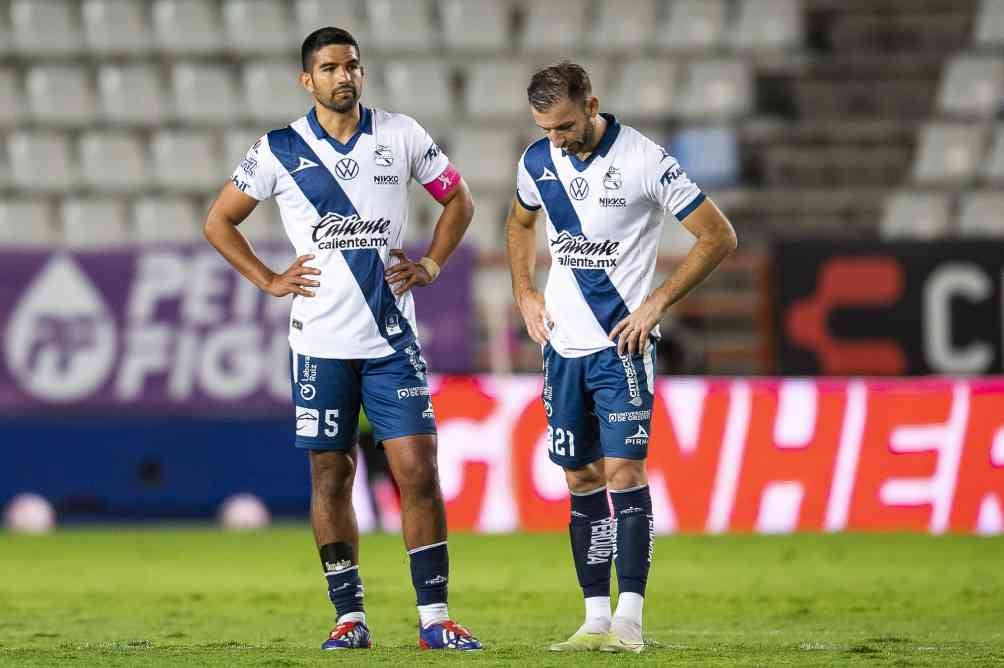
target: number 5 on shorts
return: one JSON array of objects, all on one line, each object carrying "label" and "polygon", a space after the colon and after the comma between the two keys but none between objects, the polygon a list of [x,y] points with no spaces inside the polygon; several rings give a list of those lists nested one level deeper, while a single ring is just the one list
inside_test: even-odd
[{"label": "number 5 on shorts", "polygon": [[339,431],[339,426],[337,420],[339,416],[339,409],[326,409],[324,418],[325,426],[324,434],[328,437],[334,437],[338,435]]}]

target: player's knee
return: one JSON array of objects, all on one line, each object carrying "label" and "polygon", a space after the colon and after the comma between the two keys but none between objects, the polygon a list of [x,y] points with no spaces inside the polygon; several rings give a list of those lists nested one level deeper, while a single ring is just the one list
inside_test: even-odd
[{"label": "player's knee", "polygon": [[602,466],[598,462],[579,469],[565,469],[566,480],[569,490],[574,493],[584,493],[592,491],[606,484]]},{"label": "player's knee", "polygon": [[437,471],[434,465],[425,464],[417,466],[403,479],[396,479],[401,495],[409,499],[422,499],[439,498],[440,490]]},{"label": "player's knee", "polygon": [[344,456],[335,461],[312,461],[311,474],[314,492],[325,498],[339,498],[351,495],[352,485],[355,475],[355,463],[350,457]]},{"label": "player's knee", "polygon": [[620,490],[629,489],[647,484],[647,478],[644,464],[644,460],[622,460],[612,464],[608,462],[606,467],[607,485],[611,490]]}]

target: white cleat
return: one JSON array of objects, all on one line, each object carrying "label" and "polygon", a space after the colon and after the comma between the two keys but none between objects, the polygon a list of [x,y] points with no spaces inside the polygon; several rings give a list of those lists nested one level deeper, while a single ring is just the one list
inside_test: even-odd
[{"label": "white cleat", "polygon": [[548,649],[553,652],[571,652],[598,651],[608,639],[609,633],[604,631],[593,631],[585,624],[565,641],[553,644]]},{"label": "white cleat", "polygon": [[629,620],[614,616],[611,626],[611,630],[600,647],[601,652],[620,652],[641,653],[645,647],[641,626]]}]

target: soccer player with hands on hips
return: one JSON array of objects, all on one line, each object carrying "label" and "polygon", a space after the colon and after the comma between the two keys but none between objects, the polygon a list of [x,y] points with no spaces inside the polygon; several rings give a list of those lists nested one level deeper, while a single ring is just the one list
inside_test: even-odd
[{"label": "soccer player with hands on hips", "polygon": [[[272,296],[294,295],[290,317],[291,377],[296,416],[295,446],[307,450],[311,477],[311,520],[330,598],[337,611],[337,621],[322,649],[370,648],[358,559],[358,529],[351,501],[360,405],[365,407],[377,442],[382,442],[402,497],[403,531],[419,613],[419,645],[426,649],[478,650],[482,646],[472,634],[450,618],[447,606],[449,567],[445,511],[438,478],[436,425],[416,323],[412,288],[432,284],[461,239],[474,214],[469,187],[424,129],[412,118],[359,104],[365,78],[358,42],[345,30],[328,27],[313,32],[303,43],[300,81],[316,102],[307,115],[258,139],[210,207],[204,227],[207,239],[247,279]],[[276,198],[284,228],[299,257],[287,270],[276,273],[262,262],[238,227],[262,199]],[[401,250],[407,219],[408,183],[416,178],[443,207],[426,256],[414,262]]]},{"label": "soccer player with hands on hips", "polygon": [[[547,136],[529,146],[518,162],[516,192],[507,221],[507,241],[514,296],[530,336],[543,347],[543,401],[548,423],[549,458],[563,468],[571,496],[570,541],[576,573],[585,599],[585,622],[569,639],[551,646],[554,651],[596,650],[642,652],[642,607],[653,550],[652,506],[645,470],[654,393],[655,345],[660,323],[669,308],[703,280],[738,244],[731,224],[662,147],[609,114],[601,113],[584,68],[565,61],[534,73],[527,90],[532,117]],[[665,282],[651,290],[665,214],[672,214],[696,239],[688,255]],[[535,222],[543,211],[551,263],[544,295],[534,288]],[[619,595],[615,612],[611,614],[610,585],[612,564],[616,566]]]}]

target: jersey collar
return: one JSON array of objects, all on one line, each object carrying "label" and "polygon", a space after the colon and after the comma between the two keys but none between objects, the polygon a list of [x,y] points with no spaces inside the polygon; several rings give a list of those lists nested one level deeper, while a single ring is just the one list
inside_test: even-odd
[{"label": "jersey collar", "polygon": [[615,116],[607,113],[601,113],[601,115],[607,122],[607,127],[602,138],[592,153],[584,161],[580,159],[574,154],[569,154],[562,150],[562,155],[568,158],[577,171],[582,172],[587,168],[597,156],[606,156],[619,134],[620,129],[620,125]]},{"label": "jersey collar", "polygon": [[330,136],[317,120],[316,107],[311,109],[307,115],[307,121],[317,139],[326,139],[331,146],[338,152],[342,154],[346,154],[352,151],[361,134],[373,134],[372,110],[360,105],[360,119],[356,131],[345,144]]}]

